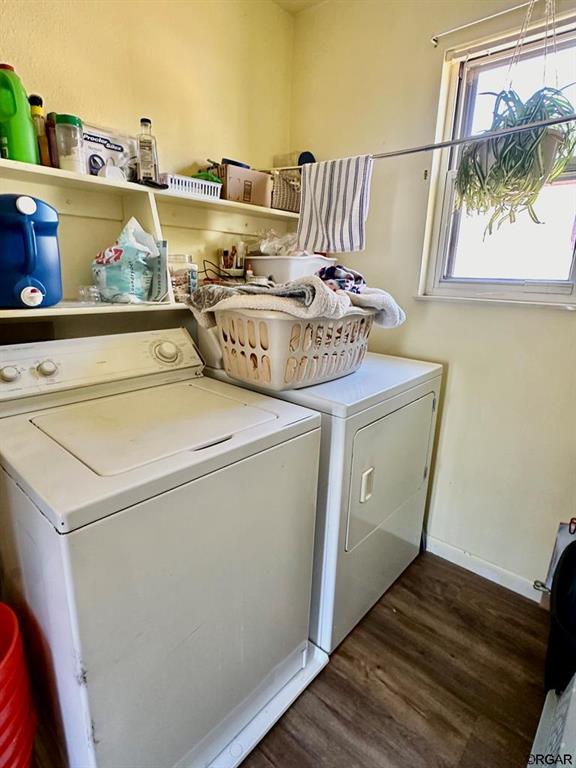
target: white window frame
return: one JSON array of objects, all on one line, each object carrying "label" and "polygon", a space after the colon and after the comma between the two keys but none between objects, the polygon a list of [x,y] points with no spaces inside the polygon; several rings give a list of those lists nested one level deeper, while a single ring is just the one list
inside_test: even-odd
[{"label": "white window frame", "polygon": [[[418,295],[423,298],[488,301],[554,305],[576,310],[576,247],[574,252],[570,277],[565,281],[531,281],[494,279],[444,278],[445,266],[450,255],[448,240],[452,235],[451,218],[454,210],[453,191],[456,171],[450,169],[452,151],[444,150],[433,153],[422,266]],[[497,39],[446,52],[444,60],[436,135],[436,142],[450,141],[460,135],[466,135],[470,128],[463,124],[463,104],[459,102],[459,95],[465,91],[460,88],[460,80],[465,76],[464,67],[471,68],[485,61],[488,54],[493,62],[509,57],[514,43],[514,34],[501,36]],[[564,18],[557,32],[558,44],[576,40],[576,17]],[[527,54],[542,47],[545,31],[541,27],[532,29],[522,52]],[[576,170],[571,168],[561,177],[566,180],[575,176]]]}]

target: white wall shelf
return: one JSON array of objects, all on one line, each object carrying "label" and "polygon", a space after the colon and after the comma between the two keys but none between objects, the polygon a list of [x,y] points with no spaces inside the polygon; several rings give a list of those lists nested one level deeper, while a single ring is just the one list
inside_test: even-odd
[{"label": "white wall shelf", "polygon": [[233,213],[242,213],[257,217],[287,221],[298,220],[300,214],[264,207],[221,199],[209,200],[200,200],[166,190],[158,190],[131,182],[116,181],[89,175],[83,175],[43,166],[1,159],[0,164],[0,177],[9,181],[27,181],[38,184],[56,184],[63,189],[72,190],[96,191],[101,192],[107,190],[112,193],[143,195],[151,193],[158,198],[177,205],[185,205]]},{"label": "white wall shelf", "polygon": [[254,242],[271,228],[281,235],[295,226],[299,214],[224,200],[198,200],[165,190],[157,190],[137,184],[78,174],[42,166],[0,159],[0,194],[8,193],[32,196],[44,200],[59,212],[59,239],[64,300],[54,307],[31,309],[0,309],[0,320],[30,320],[36,317],[80,316],[153,312],[170,310],[183,312],[182,306],[168,303],[129,305],[98,304],[89,306],[75,301],[79,286],[92,284],[91,264],[98,252],[114,243],[125,223],[133,216],[158,240],[167,240],[169,253],[192,253],[201,267],[204,260],[215,261],[217,248],[229,248],[240,239]]},{"label": "white wall shelf", "polygon": [[192,198],[172,192],[169,190],[152,190],[160,203],[161,199],[165,198],[175,205],[179,204],[184,205],[193,205],[197,207],[209,208],[223,212],[238,213],[244,213],[252,216],[269,219],[276,219],[291,222],[299,219],[299,214],[291,212],[260,206],[221,199],[211,200],[201,200]]},{"label": "white wall shelf", "polygon": [[31,320],[40,317],[51,317],[81,315],[90,315],[113,314],[159,311],[168,311],[191,312],[186,306],[180,303],[165,302],[159,303],[125,304],[91,304],[69,301],[63,301],[56,305],[51,307],[32,309],[0,309],[0,319],[8,319]]}]

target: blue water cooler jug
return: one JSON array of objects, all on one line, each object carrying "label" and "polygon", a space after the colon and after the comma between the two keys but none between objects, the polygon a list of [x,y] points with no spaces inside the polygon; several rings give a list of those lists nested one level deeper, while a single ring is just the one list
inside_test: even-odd
[{"label": "blue water cooler jug", "polygon": [[23,195],[7,194],[0,196],[0,308],[24,308],[45,307],[57,304],[62,298],[62,289],[59,248],[57,235],[58,212],[44,201]]}]

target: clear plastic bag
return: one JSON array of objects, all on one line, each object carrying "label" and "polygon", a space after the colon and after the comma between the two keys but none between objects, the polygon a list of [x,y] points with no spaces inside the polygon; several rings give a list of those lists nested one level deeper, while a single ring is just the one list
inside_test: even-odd
[{"label": "clear plastic bag", "polygon": [[153,236],[146,232],[135,218],[131,218],[120,234],[116,243],[98,254],[92,265],[94,280],[99,289],[102,300],[114,303],[138,303],[148,300],[155,264],[160,257],[160,253]]},{"label": "clear plastic bag", "polygon": [[267,255],[279,255],[284,256],[299,255],[303,252],[297,248],[297,233],[289,233],[280,237],[271,229],[260,242],[260,253]]}]

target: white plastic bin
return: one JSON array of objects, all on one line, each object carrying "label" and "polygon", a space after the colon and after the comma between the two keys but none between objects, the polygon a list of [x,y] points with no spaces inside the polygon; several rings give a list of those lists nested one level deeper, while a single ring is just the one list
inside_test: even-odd
[{"label": "white plastic bin", "polygon": [[254,310],[225,310],[216,312],[219,344],[222,350],[224,369],[230,377],[272,391],[300,388],[335,379],[353,372],[361,365],[368,346],[368,338],[373,322],[373,312],[355,308],[339,320],[323,318],[303,320],[282,312]]},{"label": "white plastic bin", "polygon": [[222,185],[223,184],[219,183],[175,174],[163,173],[160,176],[160,182],[169,186],[169,191],[188,197],[196,199],[208,200],[219,199],[221,195]]},{"label": "white plastic bin", "polygon": [[275,283],[286,283],[300,277],[313,275],[320,269],[334,264],[336,259],[316,255],[310,256],[285,256],[259,255],[246,257],[246,261],[251,263],[255,276],[270,277]]}]

